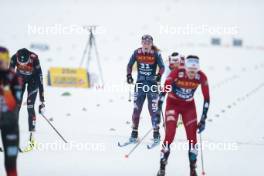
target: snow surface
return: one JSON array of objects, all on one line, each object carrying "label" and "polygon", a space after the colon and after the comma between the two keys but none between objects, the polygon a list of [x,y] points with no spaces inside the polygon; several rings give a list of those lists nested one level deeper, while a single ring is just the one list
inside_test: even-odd
[{"label": "snow surface", "polygon": [[[262,167],[264,143],[263,123],[264,75],[263,45],[264,37],[263,33],[264,27],[262,20],[264,6],[262,1],[213,1],[203,0],[198,2],[193,0],[143,1],[100,0],[96,1],[73,0],[65,1],[1,0],[1,11],[0,44],[8,47],[13,54],[20,47],[29,47],[32,42],[46,43],[50,46],[50,50],[46,52],[38,52],[45,74],[50,66],[78,67],[88,35],[31,35],[27,33],[28,25],[48,25],[61,24],[66,26],[74,24],[81,25],[88,25],[92,24],[101,26],[106,32],[96,36],[106,85],[120,84],[126,86],[125,81],[126,64],[133,50],[139,46],[141,34],[149,33],[153,35],[156,43],[162,50],[164,61],[172,51],[176,50],[186,55],[191,54],[196,54],[200,56],[203,70],[207,73],[211,88],[211,107],[208,115],[209,119],[206,130],[203,135],[204,140],[214,144],[219,143],[234,144],[237,150],[219,151],[205,149],[204,153],[206,174],[212,176],[233,175],[245,176],[252,175],[259,176],[264,174]],[[132,147],[119,149],[116,142],[126,140],[130,134],[130,125],[133,104],[128,102],[128,92],[121,92],[117,93],[94,90],[53,88],[45,86],[47,116],[53,119],[53,123],[69,142],[82,144],[86,143],[96,145],[95,149],[89,151],[79,150],[75,147],[70,150],[58,150],[50,149],[43,151],[36,151],[19,155],[18,168],[20,176],[68,176],[72,175],[85,176],[89,175],[96,176],[114,175],[119,176],[154,176],[158,170],[160,149],[147,150],[146,145],[151,138],[151,134],[127,160],[123,157]],[[239,29],[236,35],[211,35],[207,33],[196,35],[160,34],[160,25],[185,26],[186,24],[235,27]],[[169,160],[167,175],[188,175],[188,165],[187,150],[173,150]],[[38,116],[36,140],[40,144],[54,143],[63,146],[62,142],[42,117]],[[28,137],[27,126],[27,107],[23,107],[20,118],[21,146],[25,145]],[[149,116],[145,105],[140,126],[140,137],[151,128]],[[210,40],[211,36],[222,37],[225,47],[210,47]],[[233,37],[244,38],[244,48],[235,48],[230,46]],[[185,140],[185,133],[182,126],[177,130],[176,145]],[[199,90],[196,97],[198,115],[201,111],[202,98]],[[4,175],[3,156],[0,154],[0,175]],[[60,95],[65,92],[70,92],[72,96],[66,97]],[[201,164],[199,159],[198,170],[201,174]],[[92,65],[91,70],[96,70],[96,65]]]}]

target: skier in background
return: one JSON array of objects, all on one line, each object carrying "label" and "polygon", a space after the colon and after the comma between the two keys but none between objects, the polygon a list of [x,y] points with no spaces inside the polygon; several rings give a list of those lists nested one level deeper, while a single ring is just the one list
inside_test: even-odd
[{"label": "skier in background", "polygon": [[173,52],[169,57],[169,67],[170,71],[174,70],[176,68],[184,67],[184,56],[179,54],[178,52]]},{"label": "skier in background", "polygon": [[[181,113],[183,123],[186,131],[187,137],[189,144],[189,148],[190,176],[197,176],[196,169],[197,153],[198,155],[197,144],[197,129],[200,134],[205,128],[205,123],[209,106],[210,99],[209,94],[209,88],[207,78],[205,74],[200,70],[199,63],[199,57],[191,55],[185,59],[185,67],[183,68],[174,69],[169,75],[166,80],[164,87],[164,91],[160,95],[158,106],[161,111],[162,105],[165,98],[166,93],[168,92],[168,96],[166,102],[165,118],[166,128],[166,133],[161,152],[160,167],[157,176],[165,176],[165,170],[170,152],[170,146],[174,139],[176,132],[178,118]],[[196,108],[194,100],[194,94],[196,90],[199,85],[201,85],[204,100],[202,116],[199,123],[197,125],[197,119]]]},{"label": "skier in background", "polygon": [[[132,77],[132,68],[135,62],[137,63],[137,79],[135,87],[134,98],[134,108],[132,118],[133,123],[131,136],[130,138],[130,142],[136,142],[138,138],[138,128],[139,124],[140,116],[144,102],[147,96],[148,102],[148,107],[152,122],[153,131],[153,135],[154,141],[158,142],[160,139],[159,127],[160,119],[157,105],[159,92],[158,91],[158,84],[161,80],[162,75],[164,71],[164,66],[162,58],[158,48],[153,44],[153,37],[149,35],[144,35],[141,39],[142,47],[135,50],[129,61],[127,68],[127,83],[132,85],[134,81]],[[144,91],[142,87],[150,88],[148,91]],[[160,68],[157,74],[157,66]],[[151,87],[154,87],[155,89],[150,90]]]},{"label": "skier in background", "polygon": [[44,95],[43,80],[42,71],[39,60],[38,56],[34,53],[24,48],[18,50],[16,54],[13,55],[11,59],[10,68],[14,69],[19,77],[22,79],[23,83],[22,93],[21,98],[19,104],[19,111],[22,105],[23,95],[25,91],[26,87],[28,93],[27,100],[28,120],[30,136],[30,142],[34,147],[35,142],[33,134],[35,132],[36,128],[36,118],[35,111],[34,107],[36,98],[39,90],[39,98],[41,103],[39,106],[39,113],[43,112],[45,107],[44,102]]},{"label": "skier in background", "polygon": [[18,114],[17,113],[18,107],[16,103],[21,101],[22,86],[22,82],[16,75],[13,71],[8,68],[10,59],[8,50],[4,47],[0,47],[0,129],[3,146],[4,155],[5,161],[5,167],[7,176],[17,176],[17,169],[16,167],[18,151],[19,139]]},{"label": "skier in background", "polygon": [[[172,54],[168,56],[168,64],[166,65],[168,68],[167,70],[166,68],[162,81],[160,82],[164,85],[165,82],[168,75],[175,69],[184,68],[184,63],[185,59],[183,55],[182,55],[177,52],[173,52]],[[180,114],[178,123],[177,125],[183,124],[182,123],[181,116]],[[164,123],[163,125],[165,125]]]},{"label": "skier in background", "polygon": [[169,75],[171,71],[175,69],[175,68],[184,67],[184,56],[179,54],[178,52],[173,52],[172,54],[168,56],[168,64],[166,64],[166,68],[162,79],[161,84],[164,84],[167,76]]}]

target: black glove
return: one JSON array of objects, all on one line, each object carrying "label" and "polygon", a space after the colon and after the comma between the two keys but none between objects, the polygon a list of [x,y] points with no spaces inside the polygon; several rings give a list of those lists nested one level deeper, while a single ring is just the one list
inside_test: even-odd
[{"label": "black glove", "polygon": [[210,104],[209,100],[205,100],[204,103],[203,107],[203,111],[201,119],[199,123],[198,124],[198,133],[200,133],[204,131],[205,130],[207,115],[209,107],[209,102]]},{"label": "black glove", "polygon": [[198,124],[198,133],[200,133],[204,131],[205,130],[206,122],[206,118],[207,118],[205,114],[203,114],[201,119],[199,123]]},{"label": "black glove", "polygon": [[44,113],[45,109],[45,105],[43,101],[39,106],[39,112],[40,114]]},{"label": "black glove", "polygon": [[156,76],[156,81],[159,82],[161,81],[161,74],[158,73]]},{"label": "black glove", "polygon": [[134,81],[131,74],[127,74],[127,83],[129,84],[133,84]]}]

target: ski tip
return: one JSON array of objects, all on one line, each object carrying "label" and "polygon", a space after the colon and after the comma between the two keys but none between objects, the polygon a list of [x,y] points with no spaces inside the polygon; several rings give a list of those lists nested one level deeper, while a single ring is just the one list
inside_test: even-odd
[{"label": "ski tip", "polygon": [[127,155],[123,156],[127,159],[128,159],[129,155],[125,154]]}]

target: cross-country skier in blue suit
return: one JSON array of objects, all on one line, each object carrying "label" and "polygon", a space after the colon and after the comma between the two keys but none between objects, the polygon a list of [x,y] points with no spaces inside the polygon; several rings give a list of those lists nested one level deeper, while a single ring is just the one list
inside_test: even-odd
[{"label": "cross-country skier in blue suit", "polygon": [[[130,139],[130,142],[136,142],[138,137],[138,128],[139,124],[140,116],[144,102],[147,96],[148,102],[148,107],[151,118],[153,130],[153,136],[154,140],[159,141],[160,139],[159,126],[160,120],[160,116],[158,111],[157,104],[159,94],[158,90],[158,86],[164,71],[164,63],[158,48],[153,44],[153,37],[149,35],[143,35],[142,38],[142,47],[135,50],[130,59],[127,68],[127,83],[132,85],[134,81],[132,77],[132,69],[134,64],[137,63],[137,80],[135,85],[134,98],[134,108],[132,118],[133,125],[132,126],[132,131]],[[160,69],[157,72],[157,67]]]}]

